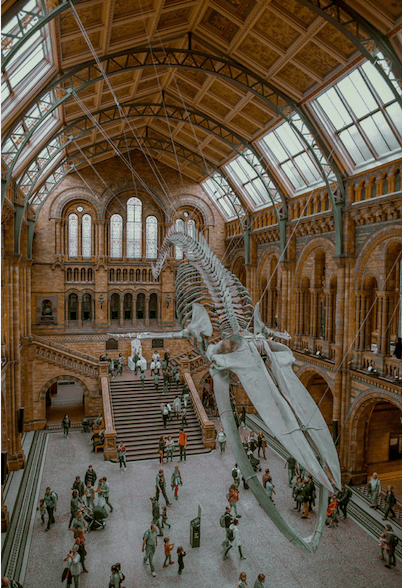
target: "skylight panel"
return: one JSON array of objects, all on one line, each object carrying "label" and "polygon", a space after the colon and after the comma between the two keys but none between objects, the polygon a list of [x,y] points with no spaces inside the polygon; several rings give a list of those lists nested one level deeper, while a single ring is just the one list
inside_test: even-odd
[{"label": "skylight panel", "polygon": [[18,85],[45,57],[43,46],[41,43],[29,56],[26,60],[25,59],[19,68],[18,68],[9,76],[10,82],[14,87]]},{"label": "skylight panel", "polygon": [[352,119],[342,101],[335,91],[334,89],[330,89],[325,94],[318,98],[318,102],[321,106],[336,130],[340,129],[346,125],[352,123]]},{"label": "skylight panel", "polygon": [[373,65],[373,64],[367,61],[361,68],[367,76],[371,81],[376,92],[380,98],[385,104],[389,102],[394,101],[395,97],[392,91],[387,84],[380,73],[378,71]]}]

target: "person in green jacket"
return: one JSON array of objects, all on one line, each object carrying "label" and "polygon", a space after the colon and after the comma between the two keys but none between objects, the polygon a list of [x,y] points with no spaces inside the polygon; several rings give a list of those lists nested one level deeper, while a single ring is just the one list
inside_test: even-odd
[{"label": "person in green jacket", "polygon": [[257,579],[254,584],[254,588],[265,588],[264,583],[265,585],[265,575],[261,573],[262,574],[259,574]]},{"label": "person in green jacket", "polygon": [[155,389],[158,393],[159,384],[159,380],[160,378],[157,372],[154,376],[153,380],[154,382]]},{"label": "person in green jacket", "polygon": [[141,371],[140,378],[142,385],[142,389],[144,392],[145,386],[145,373],[142,369]]},{"label": "person in green jacket", "polygon": [[387,520],[388,514],[390,511],[391,513],[393,518],[395,518],[395,513],[393,509],[393,507],[396,503],[395,494],[394,496],[393,490],[393,486],[389,485],[387,489],[386,500],[386,508],[383,519],[381,520]]},{"label": "person in green jacket", "polygon": [[63,428],[63,431],[64,437],[68,438],[69,434],[69,430],[71,423],[68,414],[66,414],[63,419],[61,424]]}]

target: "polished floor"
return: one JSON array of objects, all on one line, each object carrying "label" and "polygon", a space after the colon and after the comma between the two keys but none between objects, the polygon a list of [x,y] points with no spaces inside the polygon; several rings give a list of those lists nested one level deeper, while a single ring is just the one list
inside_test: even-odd
[{"label": "polished floor", "polygon": [[[187,552],[183,575],[178,577],[176,564],[163,569],[163,544],[159,541],[155,557],[157,578],[151,577],[149,567],[142,563],[142,537],[151,520],[151,497],[155,490],[155,477],[160,465],[156,461],[136,462],[128,465],[128,471],[120,472],[115,464],[103,461],[103,454],[92,455],[88,435],[72,432],[69,439],[63,439],[62,432],[50,433],[42,483],[41,496],[48,485],[57,491],[59,499],[55,525],[46,534],[38,517],[35,522],[24,586],[31,588],[51,588],[59,586],[66,556],[73,543],[72,532],[67,530],[72,483],[76,475],[84,476],[87,466],[92,463],[98,476],[108,476],[111,489],[110,501],[114,507],[104,530],[90,533],[87,537],[87,567],[90,573],[81,575],[80,588],[100,588],[107,587],[111,565],[119,561],[126,576],[125,588],[145,588],[152,586],[163,588],[182,586],[186,588],[236,588],[240,571],[246,571],[249,588],[253,587],[259,572],[266,575],[266,587],[291,588],[377,588],[381,586],[399,588],[402,583],[401,567],[388,571],[380,560],[377,542],[351,520],[342,521],[336,529],[325,529],[318,552],[314,555],[307,555],[287,541],[265,515],[250,492],[242,491],[240,497],[240,531],[246,560],[241,562],[234,548],[224,562],[221,544],[225,534],[218,521],[227,504],[225,496],[231,481],[232,455],[229,447],[223,456],[216,451],[210,454],[190,457],[181,467],[184,484],[179,490],[179,500],[168,509],[170,524],[169,537],[176,547],[182,545]],[[315,520],[303,520],[294,512],[283,461],[269,449],[262,465],[270,468],[277,493],[275,501],[284,516],[305,536],[310,536]],[[196,516],[199,504],[202,510],[201,547],[192,549],[190,545],[190,520]],[[170,463],[164,470],[169,478],[173,468]],[[168,496],[173,498],[169,487]]]}]

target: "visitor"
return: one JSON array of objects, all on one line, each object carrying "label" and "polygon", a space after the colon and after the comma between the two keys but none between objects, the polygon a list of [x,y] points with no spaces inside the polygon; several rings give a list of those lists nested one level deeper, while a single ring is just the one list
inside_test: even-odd
[{"label": "visitor", "polygon": [[21,584],[15,580],[9,578],[5,576],[2,579],[2,588],[23,588]]},{"label": "visitor", "polygon": [[166,482],[163,468],[162,470],[161,468],[156,476],[155,488],[156,486],[156,500],[160,499],[159,498],[159,494],[162,493],[165,500],[167,506],[170,506],[171,504],[168,499],[166,492]]},{"label": "visitor", "polygon": [[235,484],[236,488],[237,489],[238,489],[240,484],[241,478],[241,472],[236,462],[235,465],[231,472],[234,484]]},{"label": "visitor", "polygon": [[71,575],[72,579],[74,582],[74,588],[79,588],[79,581],[80,575],[82,570],[80,560],[80,556],[78,552],[78,546],[74,545],[72,549],[64,560],[67,562],[67,566]]},{"label": "visitor", "polygon": [[159,386],[159,379],[160,379],[158,374],[156,372],[153,379],[153,380],[156,392],[158,392]]},{"label": "visitor", "polygon": [[123,469],[124,471],[128,470],[126,464],[127,463],[126,456],[126,447],[123,441],[120,441],[119,445],[117,447],[117,454],[119,465],[119,470]]},{"label": "visitor", "polygon": [[236,588],[248,588],[248,584],[246,580],[247,578],[246,574],[245,572],[241,572],[239,576],[239,582]]},{"label": "visitor", "polygon": [[246,559],[242,552],[241,544],[241,540],[238,527],[239,522],[237,518],[235,518],[229,527],[228,536],[229,545],[226,550],[224,554],[223,559],[227,559],[229,550],[233,547],[238,547],[239,553],[241,559]]},{"label": "visitor", "polygon": [[61,424],[63,428],[63,433],[64,437],[68,438],[69,436],[69,429],[71,425],[70,419],[68,415],[69,414],[65,414]]},{"label": "visitor", "polygon": [[156,360],[155,362],[153,358],[150,365],[150,374],[151,376],[154,375],[155,370],[156,366]]},{"label": "visitor", "polygon": [[387,520],[388,516],[388,513],[391,512],[392,517],[395,518],[395,513],[393,509],[393,508],[396,503],[395,494],[394,496],[393,490],[393,486],[389,485],[387,489],[386,498],[385,497],[386,507],[384,515],[384,516],[382,520]]},{"label": "visitor", "polygon": [[115,566],[111,566],[111,574],[109,580],[109,588],[119,588],[120,586],[120,578],[117,570]]},{"label": "visitor", "polygon": [[169,402],[165,404],[167,405],[166,406],[168,410],[168,420],[172,420],[172,408]]},{"label": "visitor", "polygon": [[81,563],[83,570],[84,573],[88,573],[88,570],[86,568],[85,564],[85,560],[87,553],[85,546],[86,545],[84,529],[78,529],[77,533],[77,537],[75,543],[77,545]]},{"label": "visitor", "polygon": [[184,425],[188,426],[187,418],[187,414],[186,405],[182,407],[182,422],[181,420],[182,428]]},{"label": "visitor", "polygon": [[95,433],[92,437],[92,441],[93,447],[92,452],[95,452],[95,447],[100,446],[98,447],[104,446],[104,431],[102,430],[98,432],[100,433]]},{"label": "visitor", "polygon": [[181,376],[179,372],[177,371],[173,376],[174,379],[176,383],[176,389],[177,391],[181,382]]},{"label": "visitor", "polygon": [[144,558],[143,560],[146,565],[149,561],[152,576],[156,578],[156,575],[154,567],[153,558],[157,544],[157,537],[156,528],[155,524],[151,524],[150,529],[147,530],[144,535],[143,538],[142,552],[145,552]]},{"label": "visitor", "polygon": [[164,436],[161,436],[159,440],[158,445],[159,461],[161,465],[164,465],[165,464],[164,459],[164,454],[166,445]]},{"label": "visitor", "polygon": [[163,530],[164,526],[170,527],[169,528],[170,530],[171,526],[167,521],[168,517],[168,515],[167,508],[165,504],[163,507],[162,505],[162,511],[161,515],[162,521],[161,527]]},{"label": "visitor", "polygon": [[246,413],[244,405],[241,409],[240,419],[240,423],[241,423],[243,429],[246,429]]},{"label": "visitor", "polygon": [[169,391],[169,387],[168,382],[167,380],[164,380],[163,385],[163,391],[162,393],[163,395],[167,395]]},{"label": "visitor", "polygon": [[48,523],[45,531],[49,531],[50,525],[55,523],[54,512],[56,512],[57,506],[58,497],[56,492],[52,491],[50,487],[47,487],[45,492],[44,501],[48,515]]},{"label": "visitor", "polygon": [[161,408],[161,412],[162,416],[164,429],[166,429],[167,422],[169,417],[169,411],[166,405],[167,404],[162,404]]},{"label": "visitor", "polygon": [[94,495],[96,492],[97,496],[97,507],[105,508],[106,501],[102,491],[103,479],[104,478],[100,478],[98,481],[98,486],[96,491],[94,491]]},{"label": "visitor", "polygon": [[164,361],[166,361],[169,366],[170,354],[169,350],[168,348],[164,354]]},{"label": "visitor", "polygon": [[186,553],[183,547],[181,546],[177,549],[178,561],[178,574],[180,574],[181,575],[184,568],[184,558],[186,555]]},{"label": "visitor", "polygon": [[262,449],[263,454],[263,458],[266,459],[266,451],[267,443],[264,434],[260,430],[257,437],[258,457],[260,457],[260,453]]},{"label": "visitor", "polygon": [[266,489],[266,484],[270,475],[270,470],[267,468],[264,473],[262,477],[262,484],[264,489]]},{"label": "visitor", "polygon": [[110,512],[113,512],[113,508],[109,501],[110,491],[109,485],[107,481],[107,479],[104,475],[103,480],[103,482],[101,486],[101,492],[105,500],[105,503],[109,506],[110,510]]},{"label": "visitor", "polygon": [[120,586],[121,586],[123,581],[125,580],[125,576],[123,572],[121,570],[121,564],[116,562],[115,567],[119,576],[120,582]]},{"label": "visitor", "polygon": [[238,429],[240,425],[240,422],[239,417],[236,410],[233,411],[233,415],[235,422],[237,430]]},{"label": "visitor", "polygon": [[185,463],[186,461],[186,453],[187,445],[188,435],[185,433],[183,428],[181,428],[179,434],[179,460],[180,462],[184,460]]},{"label": "visitor", "polygon": [[174,471],[172,472],[171,479],[171,486],[173,491],[174,489],[174,496],[177,501],[178,499],[178,489],[179,485],[183,485],[181,474],[178,465],[176,465]]},{"label": "visitor", "polygon": [[144,372],[141,368],[140,378],[142,387],[142,391],[144,391],[145,387],[145,370]]},{"label": "visitor", "polygon": [[264,587],[265,581],[265,575],[261,573],[262,574],[259,574],[257,579],[254,584],[254,587],[252,588],[266,588]]},{"label": "visitor", "polygon": [[85,484],[86,486],[89,481],[93,487],[94,486],[97,478],[96,472],[93,470],[93,466],[91,465],[89,465],[85,475]]},{"label": "visitor", "polygon": [[378,546],[380,547],[380,558],[378,559],[385,561],[384,552],[385,551],[387,551],[386,534],[384,531],[383,533],[381,533],[379,538],[379,542]]},{"label": "visitor", "polygon": [[71,524],[76,517],[78,511],[82,508],[83,504],[82,500],[77,489],[74,489],[72,493],[72,497],[70,503],[70,518],[68,526],[69,529],[71,529]]},{"label": "visitor", "polygon": [[272,483],[272,477],[270,476],[268,476],[266,483],[265,489],[268,496],[273,503],[274,504],[275,504],[272,497],[272,494],[276,494],[275,489],[274,491],[274,486]]},{"label": "visitor", "polygon": [[341,489],[341,491],[337,494],[337,498],[339,503],[339,508],[341,511],[342,515],[341,515],[343,519],[347,519],[347,506],[349,502],[352,495],[352,493],[351,489],[344,484],[342,484]]},{"label": "visitor", "polygon": [[292,493],[293,498],[296,504],[297,505],[293,508],[296,509],[299,513],[301,509],[301,505],[303,501],[302,491],[303,485],[302,480],[300,476],[298,476],[293,486]]},{"label": "visitor", "polygon": [[81,481],[80,476],[76,476],[76,478],[71,489],[72,490],[78,490],[79,497],[81,501],[82,501],[84,494],[85,489],[84,485],[85,484]]},{"label": "visitor", "polygon": [[229,546],[228,533],[229,528],[233,521],[233,517],[231,513],[231,506],[227,506],[225,510],[225,514],[220,518],[220,525],[225,528],[225,539],[222,544],[222,545],[225,549]]},{"label": "visitor", "polygon": [[44,502],[44,499],[40,499],[39,504],[38,508],[37,506],[37,512],[38,510],[41,518],[41,522],[42,526],[45,522],[45,520],[46,506]]},{"label": "visitor", "polygon": [[176,396],[173,401],[173,410],[177,419],[178,419],[181,413],[181,400],[178,394]]},{"label": "visitor", "polygon": [[292,481],[297,471],[296,460],[293,456],[290,455],[287,459],[284,466],[285,469],[287,465],[288,471],[288,482],[290,489],[292,486]]},{"label": "visitor", "polygon": [[333,495],[330,500],[330,502],[327,508],[326,514],[327,518],[325,523],[326,525],[331,527],[336,526],[337,528],[338,524],[338,520],[337,515],[338,502],[337,500]]},{"label": "visitor", "polygon": [[90,481],[88,481],[84,494],[86,499],[86,504],[88,508],[93,509],[94,507],[94,487],[92,486]]},{"label": "visitor", "polygon": [[235,484],[232,484],[229,489],[228,495],[228,499],[229,503],[233,510],[236,518],[241,518],[241,515],[238,514],[239,490],[237,489]]},{"label": "visitor", "polygon": [[160,509],[160,505],[158,500],[156,496],[151,498],[152,508],[152,523],[158,528],[159,532],[158,536],[163,536],[164,534],[162,528],[160,519],[161,517]]},{"label": "visitor", "polygon": [[223,427],[222,426],[220,430],[218,433],[218,441],[220,448],[220,454],[224,454],[225,452],[226,441],[227,441],[225,432],[224,431]]},{"label": "visitor", "polygon": [[315,502],[316,492],[315,486],[312,475],[310,473],[308,476],[309,496],[309,512],[310,512],[314,509],[311,507],[315,506]]},{"label": "visitor", "polygon": [[189,390],[186,384],[183,388],[182,395],[183,403],[185,408],[187,407],[189,396]]},{"label": "visitor", "polygon": [[374,508],[376,510],[379,508],[377,502],[378,498],[381,494],[381,483],[378,477],[378,474],[374,472],[368,483],[368,489],[371,501],[370,508]]},{"label": "visitor", "polygon": [[304,513],[301,518],[308,518],[309,510],[309,499],[310,495],[309,490],[310,490],[309,485],[307,480],[303,480],[303,485],[301,491],[302,499],[303,501]]},{"label": "visitor", "polygon": [[159,376],[160,374],[161,364],[159,360],[159,358],[155,363],[155,369],[154,367],[155,373]]},{"label": "visitor", "polygon": [[171,552],[174,548],[174,544],[170,544],[169,542],[169,538],[165,536],[164,541],[164,550],[165,558],[164,562],[163,567],[168,567],[169,565],[174,563],[174,561],[172,561]]},{"label": "visitor", "polygon": [[253,456],[254,454],[254,452],[257,448],[257,440],[253,431],[251,431],[248,437],[248,441],[249,451],[250,451]]},{"label": "visitor", "polygon": [[173,454],[175,450],[175,445],[174,441],[171,436],[169,436],[165,444],[166,448],[167,458],[167,463],[169,463],[169,457],[171,462],[173,461]]},{"label": "visitor", "polygon": [[388,557],[388,564],[385,565],[386,568],[391,569],[392,565],[396,566],[395,550],[399,541],[397,536],[395,534],[391,525],[387,524],[385,528],[386,538],[386,545]]},{"label": "visitor", "polygon": [[73,530],[75,539],[77,537],[77,533],[79,529],[83,529],[85,533],[87,529],[87,527],[86,522],[83,516],[83,514],[82,510],[78,510],[72,524],[71,530]]}]

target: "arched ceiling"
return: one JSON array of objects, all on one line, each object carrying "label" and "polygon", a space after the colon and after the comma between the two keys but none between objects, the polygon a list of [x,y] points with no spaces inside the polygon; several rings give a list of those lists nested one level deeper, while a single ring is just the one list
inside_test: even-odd
[{"label": "arched ceiling", "polygon": [[[63,138],[58,164],[73,159],[78,147],[90,156],[103,139],[98,126],[88,122],[92,113],[112,141],[121,144],[122,137],[137,138],[139,144],[147,147],[152,158],[177,169],[178,162],[182,173],[197,181],[205,179],[210,170],[221,166],[241,151],[251,148],[256,158],[252,164],[258,167],[258,148],[252,144],[282,118],[290,119],[301,134],[311,135],[311,146],[325,173],[332,167],[339,184],[342,173],[330,154],[331,146],[303,105],[320,90],[365,56],[369,58],[377,46],[389,54],[388,63],[395,64],[400,45],[398,33],[402,12],[402,2],[387,0],[310,0],[74,0],[71,4],[64,1],[51,0],[46,3],[48,13],[42,23],[49,34],[53,81],[48,78],[32,89],[29,97],[6,110],[3,122],[3,132],[6,137],[11,136],[16,146],[10,160],[7,152],[4,160],[12,175],[24,186],[24,172],[44,147],[66,132],[74,134],[74,141]],[[272,190],[278,203],[288,196],[274,170],[264,163],[267,190]],[[29,124],[36,131],[41,116],[55,119],[52,129],[36,144],[29,135]],[[54,168],[50,165],[29,180],[29,196],[33,195]],[[35,96],[41,98],[39,119],[33,123],[22,115],[30,112]],[[7,0],[1,5],[5,20],[25,3]],[[96,162],[114,156],[113,148],[97,152]],[[181,50],[191,50],[199,67],[192,67]],[[116,99],[124,108],[108,118],[99,113],[116,109]],[[86,66],[94,57],[91,47],[102,63],[103,70],[95,64]],[[72,130],[83,116],[88,116],[76,136]],[[186,148],[194,156],[176,157],[175,150],[183,152]],[[159,140],[159,148],[152,148],[149,138]],[[223,58],[212,63],[205,54]],[[155,48],[154,56],[149,58],[151,46]],[[175,148],[160,148],[170,142]],[[149,104],[160,105],[157,112]],[[77,14],[85,30],[80,29]],[[80,162],[81,167],[90,163]]]}]

